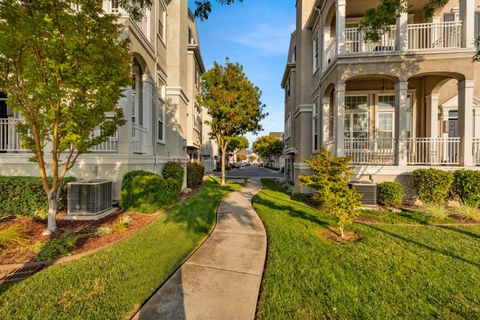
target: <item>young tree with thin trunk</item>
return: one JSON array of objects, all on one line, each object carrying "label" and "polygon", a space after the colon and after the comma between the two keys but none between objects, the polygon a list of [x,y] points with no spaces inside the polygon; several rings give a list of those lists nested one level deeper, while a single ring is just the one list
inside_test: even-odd
[{"label": "young tree with thin trunk", "polygon": [[94,146],[108,140],[125,121],[118,103],[124,88],[130,84],[129,66],[131,61],[126,40],[121,39],[122,26],[116,22],[117,17],[103,13],[101,1],[93,0],[72,1],[46,0],[33,1],[21,0],[2,0],[0,4],[0,86],[8,95],[7,105],[19,114],[20,123],[17,127],[22,139],[22,146],[33,153],[32,161],[37,162],[49,207],[46,235],[56,231],[57,202],[59,185],[82,153],[86,152]]},{"label": "young tree with thin trunk", "polygon": [[225,185],[225,160],[229,145],[233,137],[244,135],[249,132],[256,133],[262,129],[260,123],[267,115],[262,113],[265,106],[260,100],[261,96],[261,90],[253,84],[246,76],[242,66],[237,63],[233,63],[228,60],[224,66],[215,62],[213,68],[202,75],[201,90],[197,98],[198,103],[206,108],[212,120],[206,123],[211,127],[211,136],[216,139],[221,151],[221,169],[222,185]]}]

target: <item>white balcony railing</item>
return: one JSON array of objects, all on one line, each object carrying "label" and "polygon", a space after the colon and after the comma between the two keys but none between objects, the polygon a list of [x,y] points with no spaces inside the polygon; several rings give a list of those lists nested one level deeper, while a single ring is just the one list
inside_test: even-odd
[{"label": "white balcony railing", "polygon": [[473,146],[472,150],[473,152],[474,164],[478,166],[479,164],[480,166],[480,138],[473,138]]},{"label": "white balcony railing", "polygon": [[460,48],[462,41],[462,21],[454,21],[450,22],[427,23],[417,24],[408,24],[408,46],[409,50],[425,50],[432,49],[455,48]]},{"label": "white balcony railing", "polygon": [[407,163],[410,165],[456,165],[460,164],[459,158],[460,154],[460,146],[461,138],[412,138],[407,140]]},{"label": "white balcony railing", "polygon": [[146,152],[146,142],[148,131],[146,128],[141,125],[134,123],[133,122],[132,129],[132,135],[133,153],[138,154],[145,154]]},{"label": "white balcony railing", "polygon": [[112,136],[106,141],[95,146],[90,149],[91,152],[97,152],[104,153],[102,152],[109,153],[113,153],[118,152],[118,132],[116,132],[114,136]]},{"label": "white balcony railing", "polygon": [[334,61],[336,56],[337,56],[336,44],[336,40],[334,39],[333,39],[326,48],[324,52],[323,67],[323,69],[325,69]]},{"label": "white balcony railing", "polygon": [[382,34],[379,42],[373,42],[367,41],[363,38],[365,38],[364,32],[357,28],[345,28],[345,49],[347,53],[377,52],[383,52],[394,51],[396,48],[396,37],[397,27],[394,25],[390,26],[390,30]]},{"label": "white balcony railing", "polygon": [[25,149],[21,147],[21,143],[20,136],[17,130],[16,126],[20,120],[12,118],[6,119],[0,119],[0,152],[16,152],[25,151]]},{"label": "white balcony railing", "polygon": [[395,165],[395,160],[394,152],[395,148],[395,139],[380,139],[358,138],[345,138],[344,143],[344,147],[345,155],[352,158],[351,163],[356,164],[383,165]]}]

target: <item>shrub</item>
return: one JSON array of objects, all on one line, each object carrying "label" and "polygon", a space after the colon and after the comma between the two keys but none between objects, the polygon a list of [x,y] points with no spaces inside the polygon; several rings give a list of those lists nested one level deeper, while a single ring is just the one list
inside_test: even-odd
[{"label": "shrub", "polygon": [[172,179],[176,181],[178,181],[182,184],[183,184],[184,174],[184,169],[182,164],[178,162],[168,162],[169,163],[166,163],[164,169],[163,167],[162,175],[164,179]]},{"label": "shrub", "polygon": [[112,228],[107,226],[104,226],[100,227],[96,230],[95,235],[99,237],[103,237],[108,235],[112,233]]},{"label": "shrub", "polygon": [[72,250],[80,239],[89,235],[84,234],[75,234],[67,233],[57,238],[41,244],[36,249],[37,253],[36,260],[41,261],[46,261],[63,257],[70,255]]},{"label": "shrub", "polygon": [[5,229],[1,230],[0,231],[0,248],[3,249],[7,248],[11,246],[21,246],[25,244],[27,240],[28,237],[26,232],[20,227],[16,226],[12,226]]},{"label": "shrub", "polygon": [[422,201],[428,204],[443,204],[448,196],[453,180],[453,173],[436,169],[420,169],[413,172],[413,182],[417,193],[417,197]]},{"label": "shrub", "polygon": [[480,205],[480,171],[468,170],[458,170],[454,172],[453,189],[454,193],[458,195],[464,204],[478,208]]},{"label": "shrub", "polygon": [[438,221],[442,221],[446,219],[449,215],[447,210],[444,205],[432,204],[428,204],[423,207],[423,209],[426,215],[433,217],[434,219]]},{"label": "shrub", "polygon": [[401,206],[403,198],[404,190],[403,185],[399,183],[393,182],[384,182],[377,185],[378,190],[378,200],[379,204],[386,206],[397,207]]},{"label": "shrub", "polygon": [[329,214],[337,218],[339,230],[342,238],[344,238],[344,227],[352,223],[352,219],[357,215],[357,208],[361,206],[360,195],[348,185],[350,179],[352,174],[352,169],[349,165],[350,159],[346,157],[334,157],[327,149],[322,149],[319,154],[306,162],[312,171],[311,176],[301,176],[301,181],[303,185],[314,188],[316,191],[312,198],[319,206]]},{"label": "shrub", "polygon": [[165,179],[156,174],[144,171],[133,171],[126,174],[123,178],[121,190],[121,198],[120,203],[122,208],[127,211],[132,211],[149,214],[156,212],[161,209],[172,204],[177,200],[181,190],[181,181],[170,179]]},{"label": "shrub", "polygon": [[203,164],[197,163],[189,163],[187,166],[187,188],[191,188],[200,184],[203,182],[203,178],[205,173],[205,168]]},{"label": "shrub", "polygon": [[[41,178],[37,177],[0,177],[0,212],[17,215],[28,216],[44,219],[46,218],[48,210],[48,204],[47,197],[42,185]],[[72,177],[66,177],[59,186],[58,203],[58,210],[60,211],[67,208],[67,183],[77,180]]]},{"label": "shrub", "polygon": [[463,218],[476,222],[480,222],[480,210],[476,207],[471,206],[469,205],[463,204],[461,205],[456,207],[455,210],[456,213]]},{"label": "shrub", "polygon": [[116,230],[124,230],[128,228],[133,221],[133,219],[129,216],[125,216],[121,218],[121,220],[114,224],[113,228]]}]

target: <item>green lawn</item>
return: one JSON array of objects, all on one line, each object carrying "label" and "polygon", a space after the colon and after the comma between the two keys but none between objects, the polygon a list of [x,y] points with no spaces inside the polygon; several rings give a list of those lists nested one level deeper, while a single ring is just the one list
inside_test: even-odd
[{"label": "green lawn", "polygon": [[0,319],[122,319],[133,315],[136,310],[156,289],[189,255],[207,235],[213,226],[216,215],[216,208],[223,197],[230,192],[239,189],[241,185],[231,185],[222,189],[217,183],[208,181],[199,192],[185,202],[170,210],[156,219],[154,223],[138,234],[115,246],[98,253],[67,264],[51,267],[21,282],[6,286],[0,286]]},{"label": "green lawn", "polygon": [[331,225],[332,219],[325,215],[317,215],[315,210],[301,203],[293,201],[270,181],[264,181],[266,187],[254,199],[254,206],[266,226],[269,242],[267,263],[257,313],[258,319],[480,319],[480,226],[450,227],[354,224],[352,230],[364,237],[359,242],[340,245],[324,239],[319,233],[326,226]]}]

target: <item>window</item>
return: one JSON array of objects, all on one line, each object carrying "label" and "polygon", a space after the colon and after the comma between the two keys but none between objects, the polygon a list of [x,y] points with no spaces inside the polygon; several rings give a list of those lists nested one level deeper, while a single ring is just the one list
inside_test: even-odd
[{"label": "window", "polygon": [[111,3],[111,13],[119,13],[119,7],[118,0],[112,0]]},{"label": "window", "polygon": [[165,124],[164,126],[165,120],[165,103],[163,100],[159,99],[158,107],[157,124],[157,139],[160,143],[165,141]]},{"label": "window", "polygon": [[195,84],[198,90],[200,83],[200,71],[199,67],[197,63],[195,63]]},{"label": "window", "polygon": [[295,46],[292,52],[291,61],[291,63],[295,63],[296,61],[296,48]]},{"label": "window", "polygon": [[378,101],[377,105],[379,109],[379,110],[384,109],[394,109],[395,107],[395,102],[396,100],[395,95],[382,95],[378,96]]},{"label": "window", "polygon": [[188,43],[193,45],[194,43],[195,45],[195,41],[193,33],[191,29],[192,28],[189,28],[188,33]]},{"label": "window", "polygon": [[353,96],[345,96],[345,104],[346,110],[344,122],[344,132],[345,138],[361,139],[363,140],[369,138],[369,112],[368,95],[357,95]]},{"label": "window", "polygon": [[396,99],[395,95],[379,95],[377,99],[377,106],[378,110],[377,117],[377,129],[378,149],[393,149],[394,127],[394,112],[396,103]]},{"label": "window", "polygon": [[312,121],[312,126],[313,134],[312,139],[313,137],[313,151],[318,151],[319,143],[319,128],[318,123],[319,119],[318,114],[319,116],[319,108],[320,110],[319,100],[317,99],[313,105]]},{"label": "window", "polygon": [[286,100],[290,97],[291,93],[291,77],[289,76],[286,84],[285,93],[286,96],[285,99]]},{"label": "window", "polygon": [[345,102],[346,110],[369,110],[368,101],[368,96],[366,95],[362,95],[360,96],[346,96],[345,98]]},{"label": "window", "polygon": [[287,116],[287,118],[285,124],[285,139],[287,139],[291,137],[291,116],[290,112]]},{"label": "window", "polygon": [[157,33],[162,40],[164,40],[165,34],[165,19],[166,15],[165,14],[165,10],[161,4],[159,4],[158,21],[158,28]]},{"label": "window", "polygon": [[475,15],[475,37],[478,42],[477,43],[477,51],[479,51],[480,53],[480,12],[476,12]]},{"label": "window", "polygon": [[315,73],[319,68],[319,43],[318,38],[317,38],[313,40],[313,72]]}]

